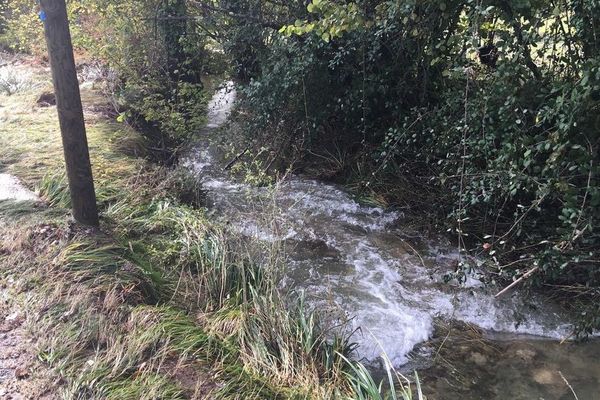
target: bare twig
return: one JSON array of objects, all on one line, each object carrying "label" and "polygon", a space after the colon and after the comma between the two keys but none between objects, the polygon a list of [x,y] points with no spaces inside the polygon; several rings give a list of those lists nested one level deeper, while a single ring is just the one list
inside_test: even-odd
[{"label": "bare twig", "polygon": [[576,393],[571,385],[568,381],[564,376],[562,372],[560,371],[558,371],[559,374],[565,383],[571,391],[573,395],[576,400],[580,400],[579,399]]},{"label": "bare twig", "polygon": [[531,258],[526,258],[515,260],[506,264],[502,265],[497,268],[501,269],[504,269],[511,266],[519,263],[532,261],[536,259],[533,257],[529,257]]},{"label": "bare twig", "polygon": [[[571,242],[574,242],[583,232],[587,226],[583,229],[578,232],[578,228],[586,205],[587,198],[591,188],[591,183],[593,172],[593,157],[590,157],[589,173],[587,179],[587,184],[586,191],[583,198],[582,203],[578,217],[573,232]],[[593,148],[592,144],[588,141],[589,148],[590,152],[590,155],[593,155]]]},{"label": "bare twig", "polygon": [[247,153],[250,147],[250,145],[249,145],[241,152],[229,162],[227,164],[223,169],[224,171],[228,170],[238,161]]},{"label": "bare twig", "polygon": [[505,288],[495,295],[495,299],[499,297],[520,283],[532,275],[539,270],[539,266],[536,266],[524,274]]},{"label": "bare twig", "polygon": [[529,213],[532,210],[536,207],[540,205],[545,198],[547,194],[548,193],[544,193],[540,198],[533,202],[530,206],[517,220],[511,227],[510,229],[494,242],[494,246],[497,242],[499,242],[508,237],[511,233],[518,225]]},{"label": "bare twig", "polygon": [[462,225],[463,219],[463,211],[465,179],[465,175],[467,152],[467,135],[469,127],[468,119],[469,113],[469,83],[471,78],[468,70],[465,68],[466,81],[465,85],[464,106],[464,126],[462,132],[462,154],[460,180],[459,202],[458,217],[457,221],[458,225],[457,231],[458,235],[458,247],[459,263],[462,263],[463,237]]},{"label": "bare twig", "polygon": [[417,255],[420,260],[421,263],[424,268],[428,268],[427,267],[425,263],[424,260],[421,255],[409,242],[402,238],[399,239],[404,243]]}]

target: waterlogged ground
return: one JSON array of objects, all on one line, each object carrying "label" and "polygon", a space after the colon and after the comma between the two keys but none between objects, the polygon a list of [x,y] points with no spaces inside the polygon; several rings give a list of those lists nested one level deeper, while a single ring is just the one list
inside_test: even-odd
[{"label": "waterlogged ground", "polygon": [[564,343],[540,338],[504,337],[484,338],[456,330],[445,343],[446,348],[431,357],[436,357],[434,365],[420,372],[425,392],[429,399],[454,399],[477,400],[491,399],[534,400],[600,399],[600,343],[596,341],[581,343],[568,342]]},{"label": "waterlogged ground", "polygon": [[[416,367],[422,370],[422,378],[431,399],[576,399],[574,392],[580,393],[578,399],[600,399],[600,345],[596,342],[581,344],[559,342],[571,334],[571,321],[559,308],[543,298],[528,300],[515,290],[498,299],[493,296],[498,289],[484,287],[477,278],[476,272],[463,283],[443,281],[443,275],[453,270],[459,258],[456,250],[442,238],[427,238],[406,228],[401,213],[358,204],[343,188],[293,175],[273,187],[252,187],[232,178],[223,169],[223,160],[209,141],[211,134],[225,123],[235,99],[234,86],[230,83],[217,92],[210,105],[208,127],[198,135],[198,142],[183,163],[194,172],[206,191],[212,212],[245,236],[284,247],[289,257],[281,287],[304,291],[313,306],[346,317],[349,329],[358,329],[354,338],[360,345],[357,356],[377,368],[382,351],[403,371]],[[440,331],[439,325],[459,321],[458,327]]]}]

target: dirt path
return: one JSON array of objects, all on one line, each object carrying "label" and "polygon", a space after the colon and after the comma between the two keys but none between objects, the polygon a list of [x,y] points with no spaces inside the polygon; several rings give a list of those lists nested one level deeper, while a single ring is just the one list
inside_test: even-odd
[{"label": "dirt path", "polygon": [[[0,400],[41,399],[46,400],[58,398],[55,394],[58,382],[53,382],[50,374],[37,359],[34,344],[35,340],[27,332],[24,325],[26,314],[15,304],[14,299],[7,287],[7,282],[0,282]],[[25,187],[13,176],[6,174],[0,174],[0,200],[38,200],[37,196]]]},{"label": "dirt path", "polygon": [[34,344],[35,340],[27,332],[24,325],[26,317],[22,311],[17,309],[11,300],[7,289],[0,289],[0,399],[7,400],[23,400],[27,399],[36,400],[47,400],[59,398],[56,394],[60,381],[53,379],[49,371],[37,360]]}]

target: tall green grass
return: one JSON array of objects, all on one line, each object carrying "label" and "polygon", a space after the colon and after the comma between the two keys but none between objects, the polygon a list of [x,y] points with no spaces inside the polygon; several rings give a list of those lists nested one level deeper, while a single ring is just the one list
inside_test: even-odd
[{"label": "tall green grass", "polygon": [[387,377],[387,388],[384,384],[384,380],[377,384],[372,375],[363,364],[350,360],[344,356],[340,355],[345,362],[349,367],[349,371],[345,373],[352,388],[352,395],[347,398],[351,400],[425,400],[421,387],[418,374],[415,370],[414,382],[416,387],[416,398],[411,386],[411,382],[407,377],[396,371],[387,356],[383,353],[382,357],[385,366]]}]

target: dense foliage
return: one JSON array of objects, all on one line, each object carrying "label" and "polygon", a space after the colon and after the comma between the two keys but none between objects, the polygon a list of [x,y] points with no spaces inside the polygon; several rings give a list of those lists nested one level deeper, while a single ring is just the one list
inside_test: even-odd
[{"label": "dense foliage", "polygon": [[[244,112],[254,148],[263,149],[265,170],[273,166],[305,168],[317,161],[329,176],[348,178],[348,170],[354,170],[351,180],[387,193],[390,203],[417,186],[424,193],[436,193],[427,211],[437,213],[458,236],[462,245],[485,257],[501,276],[517,276],[534,269],[530,283],[549,285],[593,299],[600,284],[599,248],[600,192],[598,184],[600,124],[600,56],[596,28],[600,19],[600,1],[491,0],[403,1],[366,0],[353,2],[314,0],[307,6],[290,1],[269,8],[272,14],[258,14],[257,23],[245,21],[230,29],[253,38],[245,43],[244,51],[231,51],[244,81]],[[597,314],[586,310],[582,330],[600,326]],[[267,24],[272,21],[288,21],[276,32]],[[412,184],[402,188],[389,188],[399,182],[405,183],[408,176]]]},{"label": "dense foliage", "polygon": [[[206,97],[201,80],[207,71],[204,63],[208,53],[205,48],[209,44],[207,38],[194,23],[184,0],[154,1],[133,0],[124,2],[109,0],[90,1],[72,0],[67,2],[68,12],[71,22],[71,34],[78,57],[82,62],[97,66],[95,70],[97,77],[107,82],[106,90],[111,94],[120,121],[127,121],[142,128],[154,147],[152,153],[158,160],[170,162],[175,159],[177,147],[205,123]],[[3,13],[6,28],[1,41],[15,50],[41,55],[45,53],[42,24],[38,16],[39,7],[32,1],[16,0],[5,5]]]},{"label": "dense foliage", "polygon": [[[439,218],[459,239],[460,244],[488,260],[493,272],[504,277],[520,276],[527,271],[536,270],[528,282],[574,292],[589,300],[600,294],[599,221],[600,58],[599,47],[600,0],[408,0],[306,1],[278,0],[150,1],[72,0],[68,4],[76,47],[107,64],[117,73],[111,88],[122,118],[146,127],[158,154],[168,154],[200,126],[205,102],[200,79],[206,72],[218,72],[224,55],[228,57],[233,73],[243,89],[239,120],[249,154],[254,154],[253,165],[262,174],[291,168],[319,173],[323,177],[342,179],[392,205],[421,199],[425,211]],[[41,31],[33,1],[19,0],[3,4],[2,35],[21,50],[39,51]],[[583,330],[600,327],[600,310],[586,309]]]}]

